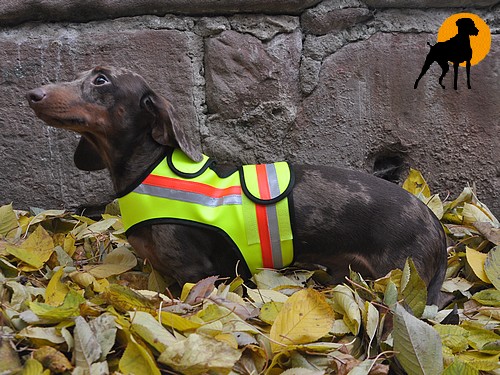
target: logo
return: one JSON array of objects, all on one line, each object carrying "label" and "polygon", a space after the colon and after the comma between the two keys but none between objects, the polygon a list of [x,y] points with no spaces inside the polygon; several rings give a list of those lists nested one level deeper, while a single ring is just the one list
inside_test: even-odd
[{"label": "logo", "polygon": [[440,66],[442,71],[438,81],[442,88],[444,89],[443,79],[446,75],[449,69],[449,62],[453,65],[454,73],[453,81],[455,90],[457,90],[458,73],[460,66],[466,68],[467,86],[471,90],[470,75],[471,66],[478,64],[488,54],[491,44],[491,33],[487,24],[478,16],[472,13],[457,13],[447,18],[440,27],[437,38],[437,43],[433,45],[427,43],[430,47],[420,74],[414,84],[414,89],[417,88],[420,80],[426,73],[432,64],[435,62]]}]

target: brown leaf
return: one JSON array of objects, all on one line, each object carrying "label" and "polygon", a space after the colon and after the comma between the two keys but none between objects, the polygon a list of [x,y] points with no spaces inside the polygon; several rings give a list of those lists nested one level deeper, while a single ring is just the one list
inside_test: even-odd
[{"label": "brown leaf", "polygon": [[44,346],[39,349],[33,352],[33,358],[40,362],[46,368],[50,369],[51,372],[58,373],[62,373],[68,371],[70,371],[73,367],[67,358],[60,352],[54,348],[49,346]]},{"label": "brown leaf", "polygon": [[184,302],[193,305],[198,304],[210,295],[215,288],[215,283],[219,277],[215,276],[212,276],[201,280],[193,286],[189,293]]}]

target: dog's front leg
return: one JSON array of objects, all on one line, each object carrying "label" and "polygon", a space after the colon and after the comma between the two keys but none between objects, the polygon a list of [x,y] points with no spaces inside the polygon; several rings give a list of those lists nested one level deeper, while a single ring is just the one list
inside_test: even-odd
[{"label": "dog's front leg", "polygon": [[468,89],[471,89],[470,78],[470,70],[471,64],[469,59],[466,63],[466,69],[467,79],[467,83]]}]

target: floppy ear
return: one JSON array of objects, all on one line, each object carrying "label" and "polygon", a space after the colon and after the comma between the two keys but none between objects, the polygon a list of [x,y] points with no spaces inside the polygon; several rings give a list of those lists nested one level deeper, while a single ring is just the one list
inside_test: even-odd
[{"label": "floppy ear", "polygon": [[189,138],[180,124],[176,116],[173,106],[165,99],[153,93],[144,96],[141,100],[141,105],[154,116],[154,122],[152,125],[152,136],[154,140],[160,144],[174,147],[178,147],[191,159],[197,162],[201,161],[203,157],[199,149]]},{"label": "floppy ear", "polygon": [[74,156],[74,162],[77,168],[87,171],[93,171],[105,169],[106,167],[103,161],[98,152],[92,143],[82,136],[75,151]]}]

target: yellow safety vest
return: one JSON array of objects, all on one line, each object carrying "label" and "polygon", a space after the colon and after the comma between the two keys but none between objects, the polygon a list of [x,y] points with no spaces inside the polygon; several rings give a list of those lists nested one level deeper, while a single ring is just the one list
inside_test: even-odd
[{"label": "yellow safety vest", "polygon": [[225,233],[243,258],[252,274],[260,268],[284,268],[293,262],[293,238],[288,195],[292,190],[294,182],[294,175],[288,163],[282,162],[272,164],[244,165],[227,177],[220,177],[210,167],[215,161],[204,155],[202,162],[193,162],[179,149],[174,149],[158,163],[147,177],[130,188],[127,193],[118,198],[124,226],[127,231],[135,226],[147,223],[178,223],[188,225],[202,225]]}]

